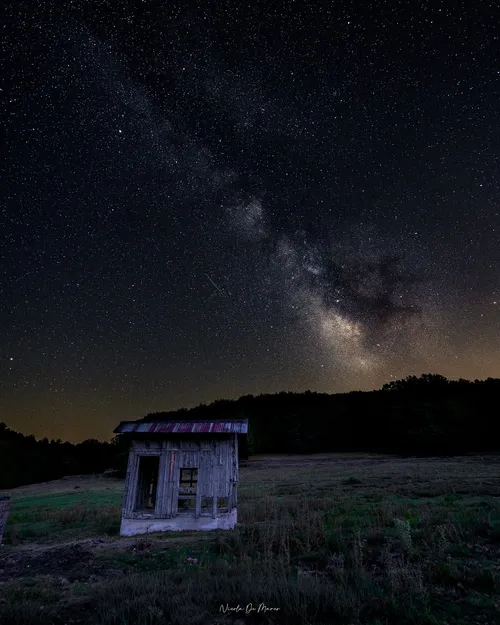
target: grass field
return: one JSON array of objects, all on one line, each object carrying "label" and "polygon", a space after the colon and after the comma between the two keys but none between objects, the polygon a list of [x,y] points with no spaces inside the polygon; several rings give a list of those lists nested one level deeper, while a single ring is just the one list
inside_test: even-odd
[{"label": "grass field", "polygon": [[335,454],[314,456],[254,457],[240,470],[239,524],[233,532],[155,534],[124,539],[118,536],[123,482],[103,477],[68,478],[50,483],[12,490],[12,509],[0,554],[0,624],[160,625],[196,625],[273,623],[282,625],[357,624],[471,625],[500,623],[500,456],[435,459],[400,459],[383,456]]}]

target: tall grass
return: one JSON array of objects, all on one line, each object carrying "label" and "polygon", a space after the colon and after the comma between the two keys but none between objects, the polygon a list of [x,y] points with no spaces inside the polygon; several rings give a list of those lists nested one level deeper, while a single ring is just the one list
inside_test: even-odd
[{"label": "tall grass", "polygon": [[253,519],[231,532],[225,532],[214,538],[205,552],[196,554],[196,565],[191,564],[186,557],[170,569],[129,576],[103,585],[94,597],[97,607],[97,621],[106,625],[128,622],[145,622],[158,625],[166,619],[173,624],[199,624],[218,621],[221,605],[240,606],[245,609],[248,604],[279,608],[278,612],[252,614],[253,622],[298,623],[409,623],[436,624],[447,615],[447,608],[439,605],[442,598],[452,601],[454,585],[460,584],[466,592],[482,596],[482,612],[492,613],[491,597],[500,594],[499,570],[491,569],[485,577],[452,556],[458,545],[466,546],[478,539],[478,530],[488,523],[491,531],[493,518],[498,511],[496,503],[473,507],[472,511],[460,503],[453,509],[424,507],[424,515],[419,515],[418,506],[373,504],[349,509],[321,508],[304,499],[299,502],[267,502],[265,521],[257,510]]},{"label": "tall grass", "polygon": [[[44,578],[27,587],[23,579],[3,584],[4,604],[0,604],[0,622],[29,624],[70,622],[106,625],[142,624],[211,625],[237,620],[241,623],[380,625],[436,625],[496,622],[500,600],[500,506],[496,497],[484,493],[496,489],[492,468],[468,461],[429,461],[428,467],[419,460],[399,462],[319,464],[299,472],[279,466],[241,469],[239,524],[234,531],[210,533],[203,542],[195,535],[190,543],[167,543],[152,536],[139,538],[135,551],[113,550],[88,562],[90,576],[94,568],[98,579],[70,584]],[[101,500],[97,506],[88,502],[61,508],[42,507],[30,513],[37,522],[68,529],[80,527],[89,535],[97,535],[108,524],[117,529],[120,513],[118,505],[103,506]],[[224,614],[220,606],[242,609]],[[105,572],[111,568],[123,574],[114,576]]]}]

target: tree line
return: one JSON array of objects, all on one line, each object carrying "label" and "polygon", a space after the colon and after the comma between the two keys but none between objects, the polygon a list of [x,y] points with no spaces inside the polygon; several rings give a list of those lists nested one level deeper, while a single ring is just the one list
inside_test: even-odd
[{"label": "tree line", "polygon": [[[379,390],[332,394],[311,392],[247,395],[235,400],[218,400],[208,405],[202,404],[194,408],[145,415],[144,420],[185,419],[245,418],[249,420],[248,449],[250,454],[275,453],[370,452],[406,455],[442,455],[496,452],[500,449],[497,441],[498,401],[500,394],[500,379],[490,378],[483,380],[450,380],[438,374],[424,374],[419,377],[413,376],[386,384]],[[115,436],[109,443],[90,439],[76,445],[58,440],[36,439],[11,430],[4,423],[0,423],[0,488],[12,488],[20,485],[51,480],[68,475],[100,473],[113,468],[122,476],[125,472],[129,440],[126,435]]]},{"label": "tree line", "polygon": [[99,474],[115,466],[122,475],[126,466],[128,443],[116,436],[111,442],[103,442],[92,438],[77,444],[44,438],[38,440],[32,435],[24,435],[11,429],[4,423],[0,423],[0,489],[7,489],[27,484],[44,482],[70,475]]}]

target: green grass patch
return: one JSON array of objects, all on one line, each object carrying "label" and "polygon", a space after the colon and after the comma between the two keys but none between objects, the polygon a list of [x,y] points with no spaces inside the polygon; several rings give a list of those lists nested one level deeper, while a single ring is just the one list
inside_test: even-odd
[{"label": "green grass patch", "polygon": [[4,538],[5,544],[13,544],[34,540],[68,539],[73,536],[82,537],[101,534],[116,535],[119,530],[122,494],[111,491],[79,492],[49,495],[13,496],[10,513],[6,527]]}]

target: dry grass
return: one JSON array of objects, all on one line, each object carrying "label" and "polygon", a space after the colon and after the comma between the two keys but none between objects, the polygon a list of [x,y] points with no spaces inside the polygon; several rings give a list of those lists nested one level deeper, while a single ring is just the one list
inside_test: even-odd
[{"label": "dry grass", "polygon": [[[498,622],[500,603],[500,458],[401,459],[373,456],[324,454],[320,456],[254,458],[241,471],[239,515],[240,523],[235,531],[184,536],[152,535],[135,540],[105,537],[115,532],[119,521],[119,501],[110,501],[119,491],[88,488],[79,495],[55,488],[52,496],[45,490],[37,499],[36,490],[14,495],[12,519],[7,528],[5,554],[0,560],[0,569],[11,567],[12,575],[4,574],[0,591],[6,599],[0,606],[0,623],[82,623],[116,625],[126,623],[204,625],[226,622],[256,623],[376,625],[401,624],[445,625]],[[57,546],[63,536],[72,533],[105,541],[95,545]],[[46,524],[40,536],[20,535],[21,528],[26,533],[29,523]],[[42,540],[54,547],[40,555],[26,550],[33,543],[39,549]],[[262,603],[274,611],[245,610],[250,603],[256,609]],[[243,608],[223,615],[220,605]]]}]

